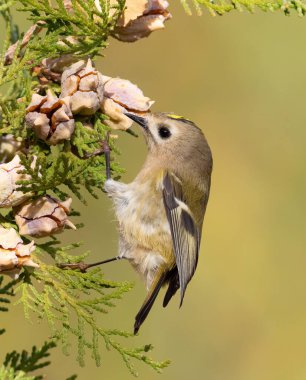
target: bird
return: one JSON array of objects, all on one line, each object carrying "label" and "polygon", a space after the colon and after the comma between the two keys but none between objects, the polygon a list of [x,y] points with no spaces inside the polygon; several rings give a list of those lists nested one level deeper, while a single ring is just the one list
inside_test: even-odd
[{"label": "bird", "polygon": [[164,285],[168,286],[164,297],[163,306],[165,307],[180,288],[180,306],[182,305],[186,289],[195,272],[197,266],[202,232],[203,221],[209,197],[213,162],[211,150],[201,129],[193,122],[185,118],[174,114],[160,113],[137,114],[129,112],[124,114],[140,126],[148,149],[148,153],[145,162],[136,177],[131,183],[127,184],[112,179],[110,175],[109,158],[109,151],[105,149],[107,168],[107,178],[103,189],[112,200],[119,230],[119,253],[115,258],[104,261],[105,262],[126,258],[145,281],[148,294],[135,318],[134,333],[135,335],[148,315],[154,303],[159,292]]}]

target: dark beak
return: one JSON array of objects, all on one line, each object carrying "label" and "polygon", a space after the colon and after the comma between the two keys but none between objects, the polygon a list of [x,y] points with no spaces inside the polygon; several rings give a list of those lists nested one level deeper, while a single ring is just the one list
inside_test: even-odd
[{"label": "dark beak", "polygon": [[125,113],[125,115],[131,119],[145,129],[147,129],[148,128],[146,119],[144,118],[131,113]]}]

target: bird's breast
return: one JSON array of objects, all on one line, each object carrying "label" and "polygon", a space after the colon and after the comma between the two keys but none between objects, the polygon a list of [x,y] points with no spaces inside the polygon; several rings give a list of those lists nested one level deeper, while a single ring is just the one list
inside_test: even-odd
[{"label": "bird's breast", "polygon": [[166,256],[171,254],[172,250],[172,244],[170,228],[164,208],[161,183],[150,180],[145,182],[133,182],[128,185],[120,201],[116,203],[116,212],[119,224],[120,233],[129,244],[140,246],[151,251],[156,251]]}]

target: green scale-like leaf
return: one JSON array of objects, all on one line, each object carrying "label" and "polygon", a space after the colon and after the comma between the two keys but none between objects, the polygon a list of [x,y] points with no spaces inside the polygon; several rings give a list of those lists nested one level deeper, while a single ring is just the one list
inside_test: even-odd
[{"label": "green scale-like leaf", "polygon": [[288,15],[292,11],[296,11],[299,16],[304,16],[306,9],[306,5],[305,1],[295,0],[227,0],[180,0],[185,9],[188,14],[192,14],[192,9],[191,4],[193,4],[198,14],[202,13],[202,8],[206,8],[213,15],[222,15],[231,11],[236,10],[241,11],[246,10],[250,12],[254,12],[257,9],[267,12],[268,11],[274,12],[275,11],[281,11]]},{"label": "green scale-like leaf", "polygon": [[[30,275],[31,281],[22,281],[15,290],[22,295],[18,303],[23,303],[28,319],[34,313],[40,318],[48,321],[54,337],[61,342],[66,351],[70,345],[70,341],[73,336],[78,342],[78,354],[77,358],[80,364],[84,365],[85,351],[90,350],[97,365],[100,365],[99,341],[102,340],[108,349],[113,349],[119,353],[132,373],[136,375],[132,359],[138,360],[150,365],[155,370],[159,371],[168,365],[168,361],[158,362],[153,360],[145,354],[151,346],[136,348],[127,348],[117,341],[114,337],[133,337],[131,333],[119,330],[111,330],[100,326],[98,313],[108,313],[115,305],[115,301],[121,299],[124,294],[132,288],[132,284],[124,282],[122,283],[105,280],[103,275],[99,268],[93,269],[84,273],[80,271],[68,269],[64,270],[52,265],[45,265],[38,259],[47,253],[56,258],[57,263],[78,263],[86,258],[87,254],[76,256],[69,254],[70,250],[74,248],[75,244],[66,247],[56,248],[59,242],[54,240],[53,245],[49,243],[38,245],[36,261],[41,267]],[[40,291],[36,290],[39,286]]]}]

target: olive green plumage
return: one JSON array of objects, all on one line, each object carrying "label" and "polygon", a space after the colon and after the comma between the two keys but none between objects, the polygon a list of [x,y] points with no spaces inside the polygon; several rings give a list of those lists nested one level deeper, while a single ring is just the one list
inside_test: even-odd
[{"label": "olive green plumage", "polygon": [[196,269],[198,258],[203,220],[209,196],[212,167],[212,158],[209,146],[201,130],[192,122],[179,116],[161,113],[149,113],[144,115],[126,114],[141,126],[148,148],[148,154],[145,163],[133,182],[125,184],[110,179],[106,181],[105,189],[114,202],[116,215],[118,220],[120,237],[119,252],[119,258],[127,258],[136,270],[143,276],[147,286],[148,294],[136,318],[134,329],[136,333],[147,316],[162,286],[168,283],[168,288],[163,303],[165,307],[176,292],[180,287],[180,304],[182,304],[186,288]]}]

